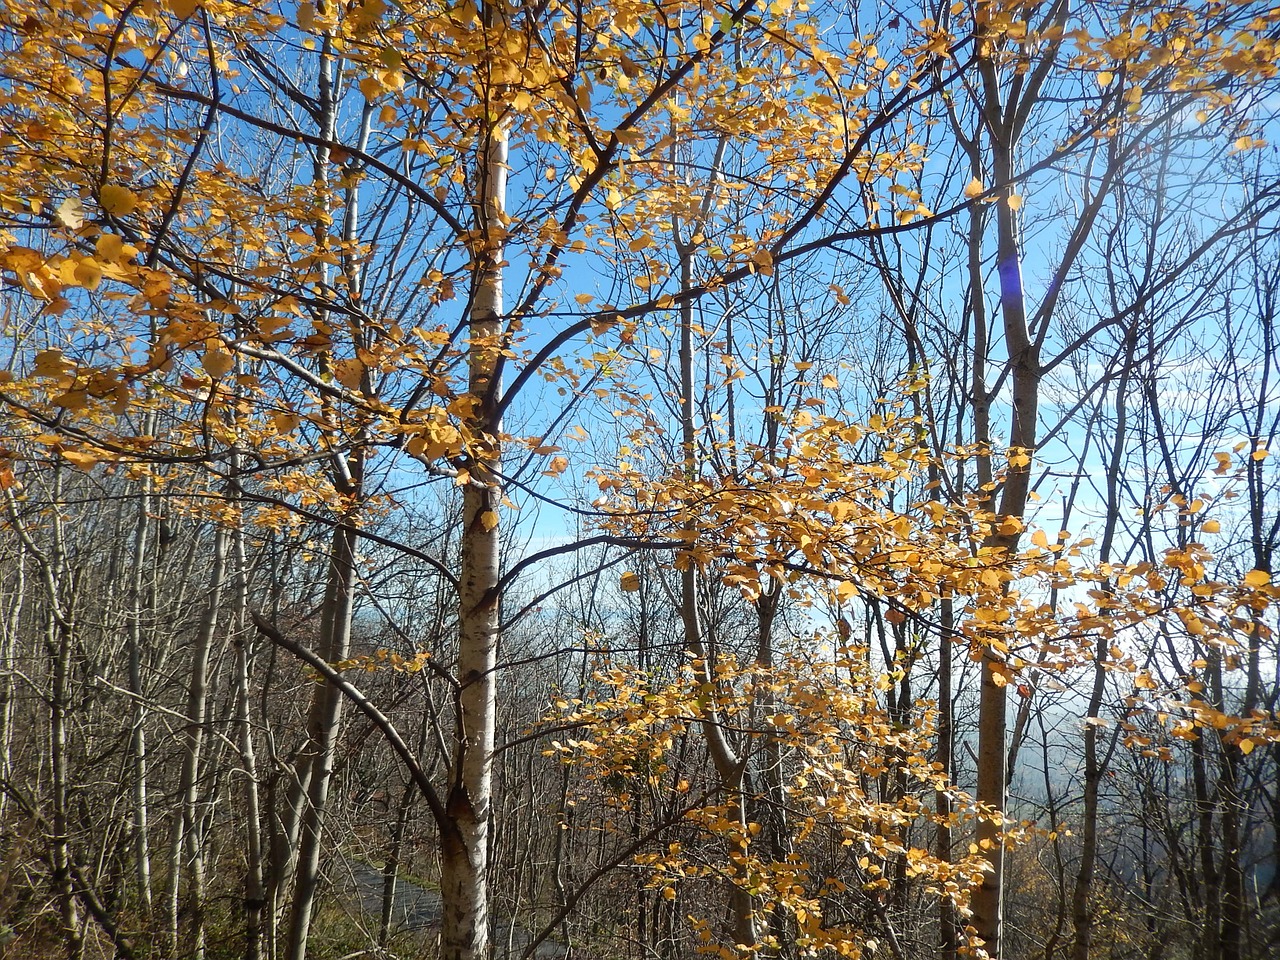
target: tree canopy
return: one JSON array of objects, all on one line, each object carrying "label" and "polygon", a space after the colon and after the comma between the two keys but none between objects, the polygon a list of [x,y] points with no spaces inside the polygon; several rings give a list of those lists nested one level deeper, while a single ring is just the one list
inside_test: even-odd
[{"label": "tree canopy", "polygon": [[[435,951],[396,940],[395,889],[405,868],[439,891],[438,952],[447,960],[561,948],[590,955],[850,956],[1265,957],[1280,937],[1280,732],[1274,625],[1277,237],[1280,173],[1275,160],[1280,8],[1235,0],[1168,3],[970,0],[949,4],[626,2],[15,0],[0,11],[1,490],[4,495],[0,802],[17,936],[34,952],[294,960],[351,950]],[[353,862],[379,864],[379,931],[357,940],[325,906],[359,901],[340,881]]]}]

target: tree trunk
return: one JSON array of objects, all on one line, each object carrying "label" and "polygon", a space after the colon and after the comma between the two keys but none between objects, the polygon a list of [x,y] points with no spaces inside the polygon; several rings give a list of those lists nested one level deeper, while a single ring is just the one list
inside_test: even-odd
[{"label": "tree trunk", "polygon": [[[1037,348],[1029,337],[1015,215],[1007,200],[1013,194],[1012,185],[1004,190],[996,212],[998,237],[997,258],[1003,325],[1013,384],[1013,409],[1009,443],[1010,456],[998,512],[1001,517],[1023,518],[1030,488],[1031,458],[1035,448],[1040,376]],[[983,648],[979,711],[979,739],[976,799],[992,813],[978,821],[978,843],[991,866],[973,900],[975,927],[993,959],[1001,956],[1000,937],[1003,907],[1003,818],[1006,802],[1007,773],[1006,769],[1007,691],[1004,656],[989,646]],[[1010,183],[1013,172],[1011,152],[998,145],[993,151],[996,181]],[[1018,548],[1019,533],[993,535],[987,544],[1010,555]]]},{"label": "tree trunk", "polygon": [[69,842],[70,816],[70,787],[67,756],[68,750],[67,715],[69,709],[71,653],[74,632],[69,622],[51,610],[47,623],[46,641],[51,662],[50,717],[50,754],[53,834],[50,840],[50,856],[53,885],[67,953],[69,960],[79,960],[83,953],[83,945]]},{"label": "tree trunk", "polygon": [[[944,597],[940,602],[941,639],[939,653],[937,741],[937,762],[942,766],[942,773],[950,784],[953,777],[953,713],[952,638],[954,634],[954,605],[952,597]],[[953,859],[951,825],[953,814],[952,798],[947,790],[936,790],[935,795],[935,809],[938,819],[935,841],[935,855],[944,862],[951,863]],[[955,906],[950,897],[939,897],[940,960],[955,960],[959,946],[959,930],[956,920]]]},{"label": "tree trunk", "polygon": [[[214,540],[214,554],[204,612],[192,649],[183,741],[183,755],[178,794],[180,806],[174,825],[170,848],[170,872],[168,897],[170,945],[172,956],[196,959],[204,955],[204,837],[199,815],[200,773],[208,715],[210,654],[216,631],[224,586],[229,538],[226,530],[218,526]],[[185,886],[189,920],[186,950],[181,949],[181,906]]]},{"label": "tree trunk", "polygon": [[[1192,757],[1192,776],[1197,824],[1196,845],[1202,873],[1204,913],[1200,923],[1201,929],[1197,944],[1196,960],[1220,960],[1220,922],[1222,905],[1221,880],[1215,856],[1213,816],[1214,802],[1209,795],[1204,742],[1204,737],[1190,741]],[[1210,671],[1216,666],[1211,661]]]},{"label": "tree trunk", "polygon": [[[472,438],[463,501],[459,603],[459,644],[454,738],[445,821],[441,826],[442,960],[487,960],[489,949],[488,865],[493,755],[496,721],[496,671],[499,636],[500,510],[503,498],[499,469],[501,458],[500,385],[496,380],[502,342],[504,233],[509,132],[498,103],[489,103],[490,116],[480,141],[477,207],[479,243],[477,247],[468,354],[471,413],[465,420]],[[491,25],[498,11],[486,7],[487,23]]]},{"label": "tree trunk", "polygon": [[134,539],[133,562],[130,587],[131,605],[127,645],[128,667],[128,685],[131,696],[130,760],[132,765],[134,870],[143,914],[149,916],[152,905],[149,824],[148,765],[146,731],[147,709],[142,677],[143,620],[151,617],[150,605],[146,601],[143,580],[151,524],[149,514],[151,503],[149,485],[144,482],[144,491],[139,503]]},{"label": "tree trunk", "polygon": [[403,842],[417,790],[410,782],[404,788],[393,825],[389,848],[382,872],[382,891],[378,940],[378,946],[383,949],[387,947],[393,927],[395,896],[401,860]]},{"label": "tree trunk", "polygon": [[[325,682],[315,687],[308,720],[308,740],[301,762],[307,772],[299,781],[306,784],[299,821],[298,851],[285,954],[287,960],[305,960],[307,943],[320,876],[320,859],[336,741],[341,718],[343,697],[335,686]],[[348,657],[356,581],[355,530],[351,525],[353,518],[348,515],[334,528],[325,596],[320,617],[319,655],[330,664]]]},{"label": "tree trunk", "polygon": [[235,721],[244,785],[246,852],[246,870],[243,895],[245,943],[244,960],[261,960],[266,902],[262,837],[262,815],[256,747],[250,709],[251,687],[248,621],[248,579],[244,532],[237,527],[233,541],[234,635]]},{"label": "tree trunk", "polygon": [[[12,664],[17,653],[24,606],[26,601],[26,586],[27,556],[20,549],[12,562],[15,576],[12,593],[5,598],[5,613],[0,642],[0,663]],[[12,778],[14,711],[15,713],[14,679],[10,670],[6,669],[0,679],[0,782],[9,783]],[[0,789],[0,822],[5,822],[9,798],[6,791]]]},{"label": "tree trunk", "polygon": [[[730,843],[730,878],[729,905],[732,917],[734,945],[751,948],[759,939],[752,895],[736,880],[740,865],[748,855],[748,825],[742,789],[745,766],[730,745],[714,704],[714,696],[708,699],[708,715],[701,721],[709,752],[728,806],[728,818],[736,824],[741,839]],[[697,477],[698,465],[695,414],[695,389],[692,300],[682,301],[679,352],[682,443],[686,480],[691,482]],[[685,634],[685,645],[700,665],[703,681],[710,685],[716,684],[714,654],[704,641],[698,598],[698,568],[695,560],[690,556],[681,570],[680,614]],[[680,241],[678,223],[673,223],[673,233],[677,239],[682,289],[691,289],[693,244]]]},{"label": "tree trunk", "polygon": [[[68,576],[63,515],[55,505],[50,517],[50,544],[47,552],[41,550],[28,535],[17,514],[12,491],[6,488],[4,493],[13,529],[39,568],[45,593],[44,644],[49,664],[49,688],[46,702],[49,710],[48,753],[51,798],[51,834],[48,839],[52,891],[68,960],[80,960],[84,950],[70,842],[70,783],[67,721],[70,702],[70,676],[75,627],[72,611],[74,588],[67,583]],[[54,505],[61,503],[63,486],[62,469],[55,468],[50,500]]]},{"label": "tree trunk", "polygon": [[[1041,372],[1039,343],[1031,337],[1023,280],[1016,205],[1015,154],[1018,142],[1061,44],[1061,34],[1071,7],[1070,0],[1051,0],[1043,23],[1055,25],[1060,34],[1038,50],[1039,62],[1031,69],[1020,63],[1006,103],[1001,83],[1000,41],[985,18],[991,9],[979,9],[976,56],[981,88],[978,101],[991,154],[991,173],[999,189],[992,200],[997,232],[996,268],[1003,330],[1011,388],[1012,411],[1008,446],[1009,460],[996,513],[998,530],[1000,517],[1019,521],[987,538],[985,546],[997,553],[1013,554],[1018,547],[1030,491],[1032,462],[1036,453]],[[992,958],[1002,957],[1001,932],[1003,916],[1003,840],[1008,772],[1006,766],[1007,700],[1005,656],[991,645],[983,645],[981,660],[976,798],[991,814],[979,819],[976,839],[991,865],[973,899],[974,928]],[[1051,311],[1051,300],[1041,309]]]},{"label": "tree trunk", "polygon": [[[1093,669],[1093,680],[1084,728],[1085,772],[1083,821],[1081,827],[1081,856],[1072,896],[1072,918],[1074,930],[1072,960],[1089,960],[1094,912],[1091,901],[1097,855],[1099,791],[1105,767],[1098,753],[1099,720],[1108,669],[1110,636],[1100,631],[1096,641]],[[1099,564],[1110,564],[1120,512],[1120,489],[1123,452],[1127,438],[1127,397],[1136,342],[1136,328],[1129,329],[1127,357],[1116,392],[1116,425],[1106,474],[1107,500],[1106,518],[1099,550]],[[1104,598],[1111,595],[1110,579],[1101,584]],[[1099,613],[1105,615],[1105,600],[1099,602]]]}]

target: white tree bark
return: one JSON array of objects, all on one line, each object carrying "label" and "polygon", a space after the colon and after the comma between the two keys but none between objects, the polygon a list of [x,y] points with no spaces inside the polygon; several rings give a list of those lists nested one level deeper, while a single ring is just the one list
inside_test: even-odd
[{"label": "white tree bark", "polygon": [[496,381],[504,310],[503,275],[508,143],[509,133],[498,104],[491,102],[478,158],[477,210],[479,234],[469,331],[469,393],[474,403],[467,423],[473,438],[468,464],[469,480],[464,486],[459,597],[459,646],[453,754],[442,834],[442,960],[484,960],[489,954],[487,870],[491,809],[492,767],[496,720],[496,670],[499,636],[500,510],[503,497],[498,470],[501,458],[500,385]]}]

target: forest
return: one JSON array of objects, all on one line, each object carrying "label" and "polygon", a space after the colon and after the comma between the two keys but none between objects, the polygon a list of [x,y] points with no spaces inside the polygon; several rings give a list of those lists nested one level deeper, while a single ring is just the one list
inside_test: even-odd
[{"label": "forest", "polygon": [[1280,6],[1237,0],[9,0],[0,6],[0,952],[1,960],[801,960],[1263,960],[1280,955],[1280,581],[1273,582],[1280,512]]}]

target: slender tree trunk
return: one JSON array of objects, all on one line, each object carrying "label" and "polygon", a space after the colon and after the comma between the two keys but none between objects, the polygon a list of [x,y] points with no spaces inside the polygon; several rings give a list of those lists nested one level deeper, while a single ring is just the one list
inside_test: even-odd
[{"label": "slender tree trunk", "polygon": [[[708,715],[702,722],[710,755],[729,808],[728,818],[736,824],[741,839],[730,842],[730,876],[734,878],[729,894],[735,945],[750,947],[760,941],[752,895],[737,880],[736,874],[748,855],[748,830],[746,806],[742,789],[745,766],[730,745],[711,698],[708,702]],[[679,351],[682,441],[686,480],[692,482],[697,476],[697,446],[695,416],[695,384],[692,303],[687,299],[682,303]],[[698,569],[694,560],[689,557],[681,571],[680,614],[684,630],[686,647],[701,665],[703,680],[709,684],[715,684],[715,665],[712,652],[704,641],[698,597]],[[691,289],[693,245],[680,242],[679,249],[681,289]],[[679,237],[679,228],[677,224],[672,231]]]},{"label": "slender tree trunk", "polygon": [[[319,883],[323,836],[337,737],[342,713],[343,697],[335,686],[325,683],[316,685],[308,717],[308,738],[302,761],[307,770],[298,831],[298,848],[285,955],[288,960],[305,960],[308,940]],[[330,664],[346,659],[349,652],[356,579],[356,570],[354,518],[347,514],[333,532],[325,596],[320,617],[319,655]]]},{"label": "slender tree trunk", "polygon": [[144,634],[144,619],[150,621],[151,613],[143,582],[151,523],[149,514],[152,505],[149,485],[144,481],[143,493],[139,503],[134,538],[130,589],[131,603],[127,653],[128,661],[128,687],[131,697],[130,757],[132,768],[134,869],[140,902],[144,915],[150,916],[152,905],[151,861],[149,827],[148,766],[146,727],[148,713],[142,677],[142,665]]},{"label": "slender tree trunk", "polygon": [[[761,773],[763,788],[759,803],[760,809],[754,818],[762,824],[762,840],[767,846],[771,858],[778,863],[784,862],[791,851],[783,767],[783,749],[780,737],[771,732],[766,734],[762,747],[763,761]],[[754,603],[757,619],[758,634],[757,665],[767,673],[776,667],[774,652],[774,631],[782,590],[781,584],[771,581]],[[771,930],[759,930],[758,935],[771,934],[778,942],[777,955],[789,955],[791,943],[788,916],[785,910],[778,908],[769,919]],[[768,717],[777,712],[772,683],[760,683],[758,717]]]},{"label": "slender tree trunk", "polygon": [[[170,871],[168,897],[170,947],[172,956],[193,960],[203,957],[205,946],[204,915],[204,833],[200,818],[200,778],[209,707],[209,664],[213,641],[216,634],[225,581],[229,536],[224,528],[218,527],[215,533],[213,562],[203,616],[193,644],[187,692],[182,764],[178,792],[180,809],[175,821],[170,847]],[[186,947],[182,949],[182,905],[184,890],[188,917]]]},{"label": "slender tree trunk", "polygon": [[[459,643],[454,738],[445,821],[441,826],[442,960],[487,960],[490,950],[488,887],[487,883],[494,741],[496,724],[496,676],[500,605],[500,511],[503,497],[499,470],[501,458],[498,368],[501,348],[504,301],[502,276],[509,134],[496,91],[489,91],[489,117],[479,145],[477,213],[479,227],[468,352],[471,411],[466,423],[472,436],[467,482],[463,486],[459,612]],[[486,6],[486,26],[494,26],[500,10]]]},{"label": "slender tree trunk", "polygon": [[28,535],[18,518],[11,489],[5,489],[4,493],[13,527],[40,570],[46,597],[44,644],[49,663],[49,686],[47,702],[49,712],[48,745],[51,817],[51,835],[48,839],[52,890],[67,957],[71,960],[79,960],[85,952],[76,893],[75,868],[70,849],[70,793],[68,714],[70,703],[70,679],[75,630],[72,608],[75,591],[68,583],[64,521],[61,509],[63,482],[62,469],[55,467],[51,492],[50,544],[47,552],[41,551]]},{"label": "slender tree trunk", "polygon": [[[973,341],[973,359],[970,374],[970,401],[973,412],[974,441],[979,451],[976,464],[976,477],[980,491],[991,491],[986,509],[996,510],[992,464],[991,397],[986,380],[990,333],[987,314],[983,243],[986,232],[987,212],[978,204],[969,209],[967,259],[970,310]],[[985,649],[982,654],[979,709],[977,798],[999,814],[1004,809],[1005,707],[1003,687],[993,681],[993,671],[1000,667]],[[1001,919],[1001,887],[1002,851],[990,852],[991,868],[973,897],[974,927],[994,958],[999,956],[998,938]],[[952,115],[953,129],[966,148],[973,178],[981,183],[984,172],[976,133],[973,140],[965,139],[958,120]],[[943,905],[941,918],[943,955],[950,959],[958,945],[952,946],[947,928],[955,923],[949,905]],[[978,842],[988,847],[1000,838],[1002,827],[980,818],[977,830]],[[999,90],[990,86],[983,92],[988,99],[995,97],[994,114],[999,117]],[[948,852],[951,844],[950,832],[944,827]],[[945,669],[947,681],[951,681],[949,662]],[[938,844],[945,842],[940,830]],[[943,798],[949,810],[949,798]]]},{"label": "slender tree trunk", "polygon": [[389,941],[393,926],[395,897],[401,860],[403,842],[417,790],[413,784],[409,782],[404,788],[393,825],[389,848],[382,872],[382,892],[378,941],[378,947],[385,949]]},{"label": "slender tree trunk", "polygon": [[[1220,932],[1218,944],[1220,960],[1241,960],[1245,956],[1244,943],[1246,916],[1245,878],[1241,862],[1241,812],[1249,807],[1240,790],[1241,767],[1245,758],[1238,744],[1227,742],[1225,737],[1218,736],[1219,763],[1215,795],[1220,809],[1221,847],[1219,875],[1221,885]],[[1236,712],[1241,716],[1250,716],[1256,708],[1260,684],[1256,659],[1258,655],[1256,632],[1249,642],[1246,691]],[[1215,652],[1206,673],[1211,703],[1217,710],[1225,712],[1228,706],[1223,683],[1223,666],[1220,653]]]},{"label": "slender tree trunk", "polygon": [[[996,213],[998,234],[997,259],[1004,331],[1012,375],[1013,410],[1009,444],[1010,456],[998,513],[1019,520],[1024,516],[1030,488],[1031,460],[1035,447],[1040,375],[1037,348],[1029,336],[1015,216],[1007,201],[1013,187],[1007,188]],[[989,645],[982,652],[979,709],[977,799],[991,814],[980,819],[977,832],[979,846],[991,866],[973,900],[975,926],[991,957],[1001,957],[1000,936],[1003,908],[1003,817],[1006,805],[1007,680],[1005,658]],[[1012,156],[999,146],[993,150],[995,176],[1000,183],[1012,179]],[[1018,547],[1019,533],[993,535],[988,544],[1011,555]]]},{"label": "slender tree trunk", "polygon": [[[1203,737],[1190,741],[1192,760],[1192,779],[1197,820],[1197,853],[1200,860],[1204,913],[1201,919],[1196,960],[1221,960],[1220,925],[1222,904],[1221,881],[1215,854],[1213,815],[1214,803],[1209,794],[1204,742]],[[1215,668],[1216,653],[1211,653],[1210,671]]]},{"label": "slender tree trunk", "polygon": [[245,940],[244,960],[260,960],[262,953],[266,900],[262,835],[262,815],[256,747],[251,717],[250,699],[252,695],[248,621],[248,574],[244,532],[240,526],[233,533],[232,555],[234,564],[232,578],[234,597],[233,629],[235,686],[235,724],[244,784],[244,820],[246,843],[246,870],[243,895]]},{"label": "slender tree trunk", "polygon": [[[1013,554],[1018,548],[1030,491],[1032,463],[1036,453],[1041,372],[1039,342],[1032,337],[1024,289],[1016,203],[1015,154],[1020,136],[1038,100],[1050,66],[1060,50],[1062,32],[1071,8],[1070,0],[1050,0],[1043,22],[1059,32],[1037,51],[1039,62],[1019,64],[1007,101],[1002,89],[1000,40],[990,24],[991,6],[980,4],[976,37],[977,70],[980,81],[979,105],[991,157],[991,173],[998,188],[992,209],[997,231],[996,266],[1003,332],[1011,384],[1012,411],[1008,446],[1009,460],[997,509],[998,529],[985,544],[996,553]],[[1005,656],[989,644],[982,649],[979,701],[977,799],[991,814],[978,820],[977,841],[990,866],[973,898],[973,926],[993,959],[1002,957],[1001,932],[1003,919],[1004,825],[1008,771],[1006,767],[1007,695]],[[1043,309],[1051,310],[1052,294]],[[999,518],[1015,521],[1006,526]]]},{"label": "slender tree trunk", "polygon": [[1219,789],[1222,807],[1221,823],[1222,837],[1221,866],[1222,890],[1220,950],[1221,960],[1240,960],[1244,957],[1245,899],[1244,873],[1240,863],[1241,853],[1240,810],[1244,802],[1239,790],[1240,767],[1242,756],[1237,746],[1222,742],[1219,778]]},{"label": "slender tree trunk", "polygon": [[[287,960],[305,960],[313,915],[321,877],[321,857],[337,736],[341,719],[343,698],[336,687],[326,683],[316,688],[309,710],[307,742],[298,765],[297,779],[290,787],[284,827],[276,835],[275,865],[287,872],[292,862],[292,890],[284,955]],[[332,459],[334,486],[346,502],[332,537],[320,623],[319,654],[330,664],[348,657],[357,578],[356,531],[363,492],[363,454],[358,444],[352,453],[335,453]],[[317,118],[320,136],[328,143],[335,138],[339,110],[340,60],[334,38],[326,32],[320,44],[317,78]],[[345,243],[354,243],[359,225],[358,188],[354,183],[345,187],[342,233]],[[326,197],[332,188],[329,147],[318,146],[314,155],[313,182]],[[355,298],[361,294],[358,267],[344,259],[347,286]],[[313,228],[318,249],[329,246],[329,225],[318,219]],[[362,117],[359,148],[366,147],[371,113],[367,105]],[[328,15],[333,6],[330,0],[318,0],[317,13]],[[319,358],[325,372],[331,372],[332,358],[326,353]],[[330,267],[321,266],[321,284],[329,284]],[[362,389],[371,394],[367,371],[362,378]],[[288,855],[296,842],[296,860]]]},{"label": "slender tree trunk", "polygon": [[[952,597],[944,597],[940,602],[940,618],[942,633],[939,655],[937,741],[937,760],[949,784],[953,778],[953,713],[952,638],[954,630],[954,605]],[[938,819],[935,841],[935,855],[944,862],[949,863],[953,861],[951,824],[954,813],[951,795],[945,789],[935,791],[935,809]],[[939,897],[940,960],[955,960],[959,946],[959,932],[954,904],[950,897]]]},{"label": "slender tree trunk", "polygon": [[[1084,731],[1084,808],[1080,834],[1081,854],[1072,896],[1072,918],[1074,930],[1072,960],[1089,960],[1094,916],[1092,897],[1098,842],[1099,789],[1106,767],[1099,757],[1098,741],[1100,727],[1099,720],[1105,688],[1111,638],[1101,630],[1096,639],[1093,669],[1093,678]],[[1127,396],[1137,340],[1135,328],[1129,330],[1126,363],[1116,390],[1116,423],[1106,474],[1107,503],[1106,519],[1099,549],[1099,564],[1110,564],[1120,512],[1120,491],[1122,458],[1127,438]],[[1103,600],[1099,602],[1099,612],[1105,616],[1105,602],[1111,595],[1110,579],[1102,584]]]},{"label": "slender tree trunk", "polygon": [[[15,705],[14,696],[14,679],[11,667],[18,649],[18,640],[26,598],[27,554],[19,549],[11,562],[14,576],[12,591],[7,600],[2,633],[0,637],[0,664],[4,665],[3,674],[0,678],[0,782],[9,783],[12,776],[12,755],[13,725]],[[0,822],[5,822],[9,799],[6,791],[0,789]]]},{"label": "slender tree trunk", "polygon": [[269,853],[266,889],[267,911],[267,939],[271,960],[276,960],[282,947],[281,938],[281,926],[287,924],[287,898],[292,885],[298,849],[298,840],[301,827],[302,809],[309,784],[310,765],[300,762],[284,765],[284,775],[276,775],[267,782],[267,808],[274,812],[281,803],[279,797],[283,794],[282,808],[270,823],[268,849]]},{"label": "slender tree trunk", "polygon": [[46,639],[51,661],[50,718],[50,751],[53,835],[50,840],[52,877],[68,957],[72,960],[79,960],[84,948],[76,896],[69,841],[70,819],[70,787],[68,767],[68,741],[67,722],[70,694],[70,663],[74,632],[69,623],[51,614],[48,621]]}]

